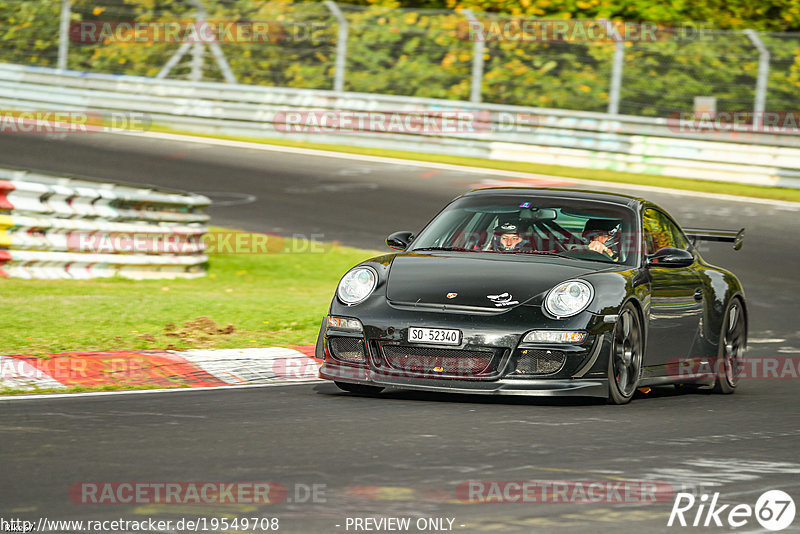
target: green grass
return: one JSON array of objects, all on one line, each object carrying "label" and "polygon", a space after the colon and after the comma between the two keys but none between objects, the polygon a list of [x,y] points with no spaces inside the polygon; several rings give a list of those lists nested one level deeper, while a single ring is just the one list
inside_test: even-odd
[{"label": "green grass", "polygon": [[521,162],[489,160],[480,158],[463,157],[350,146],[344,145],[335,145],[283,139],[271,139],[180,131],[161,126],[154,126],[151,130],[156,131],[201,137],[225,139],[302,148],[326,150],[348,153],[486,168],[582,179],[652,186],[684,190],[800,202],[800,190],[690,179],[596,169],[589,169]]},{"label": "green grass", "polygon": [[62,394],[67,393],[99,392],[110,391],[144,390],[163,389],[170,389],[190,387],[185,385],[168,386],[160,385],[139,385],[117,384],[105,384],[107,385],[89,387],[83,386],[75,386],[64,388],[41,388],[35,387],[28,389],[0,388],[0,395],[26,395],[56,393]]},{"label": "green grass", "polygon": [[261,254],[210,254],[209,276],[192,280],[135,281],[119,278],[78,281],[0,279],[0,303],[5,311],[0,317],[0,354],[30,354],[42,356],[55,352],[95,350],[230,348],[301,345],[315,343],[321,319],[325,315],[339,278],[353,265],[378,253],[330,244],[316,246],[320,251],[310,251],[307,243],[272,237],[270,249],[280,252]]}]

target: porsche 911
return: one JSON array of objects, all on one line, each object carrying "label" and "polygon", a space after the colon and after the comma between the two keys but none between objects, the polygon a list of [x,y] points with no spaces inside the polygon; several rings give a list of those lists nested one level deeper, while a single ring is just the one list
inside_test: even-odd
[{"label": "porsche 911", "polygon": [[743,288],[733,273],[705,262],[697,249],[700,241],[731,242],[738,251],[745,231],[684,229],[661,207],[644,199],[617,194],[564,189],[496,188],[471,191],[453,200],[416,235],[408,231],[393,233],[386,242],[395,252],[361,262],[342,277],[320,330],[315,353],[323,362],[319,375],[348,392],[376,395],[386,388],[474,394],[569,395],[606,398],[612,404],[626,404],[640,388],[673,384],[679,387],[709,388],[720,393],[732,393],[737,385],[747,339],[747,309]]}]

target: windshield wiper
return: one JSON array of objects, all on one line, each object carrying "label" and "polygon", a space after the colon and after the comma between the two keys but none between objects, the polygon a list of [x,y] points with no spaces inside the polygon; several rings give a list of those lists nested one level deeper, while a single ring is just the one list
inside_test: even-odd
[{"label": "windshield wiper", "polygon": [[563,253],[547,251],[534,250],[536,251],[528,251],[524,253],[527,254],[551,255],[564,258],[575,259],[575,258],[567,255]]},{"label": "windshield wiper", "polygon": [[562,257],[580,261],[587,261],[598,262],[608,264],[616,264],[618,263],[611,258],[606,256],[607,259],[603,259],[599,254],[597,258],[591,257],[579,257],[570,256],[569,253],[573,251],[567,251],[564,253],[552,253]]},{"label": "windshield wiper", "polygon": [[550,255],[558,257],[563,258],[579,261],[588,261],[599,262],[609,264],[609,263],[613,264],[617,262],[614,262],[611,258],[607,259],[595,258],[578,258],[568,255],[570,251],[562,252],[540,251],[530,251],[525,254],[531,254]]},{"label": "windshield wiper", "polygon": [[467,249],[459,247],[421,247],[423,248],[418,248],[410,250],[409,252],[428,251],[467,251]]}]

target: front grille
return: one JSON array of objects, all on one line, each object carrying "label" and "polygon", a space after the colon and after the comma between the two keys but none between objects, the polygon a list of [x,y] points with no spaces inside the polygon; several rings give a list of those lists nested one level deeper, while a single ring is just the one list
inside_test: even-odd
[{"label": "front grille", "polygon": [[328,339],[328,346],[333,357],[338,360],[350,363],[362,363],[366,362],[366,358],[364,348],[364,343],[361,338],[349,337],[333,337]]},{"label": "front grille", "polygon": [[552,350],[529,350],[518,351],[518,355],[516,369],[514,374],[519,375],[546,375],[555,373],[561,370],[566,361],[566,356],[564,352]]},{"label": "front grille", "polygon": [[496,368],[496,359],[497,351],[483,350],[467,350],[406,346],[387,344],[381,344],[381,350],[386,364],[393,370],[412,376],[421,375],[459,377],[478,377],[492,374]]}]

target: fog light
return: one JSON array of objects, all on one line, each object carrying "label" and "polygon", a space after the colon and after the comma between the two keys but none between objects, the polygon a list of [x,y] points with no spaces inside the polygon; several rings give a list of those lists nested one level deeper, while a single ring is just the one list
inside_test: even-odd
[{"label": "fog light", "polygon": [[328,316],[328,328],[331,328],[343,331],[358,332],[362,332],[363,328],[362,323],[357,319],[332,316]]},{"label": "fog light", "polygon": [[540,330],[534,330],[526,334],[523,339],[522,343],[582,343],[587,337],[587,332],[574,331]]}]

